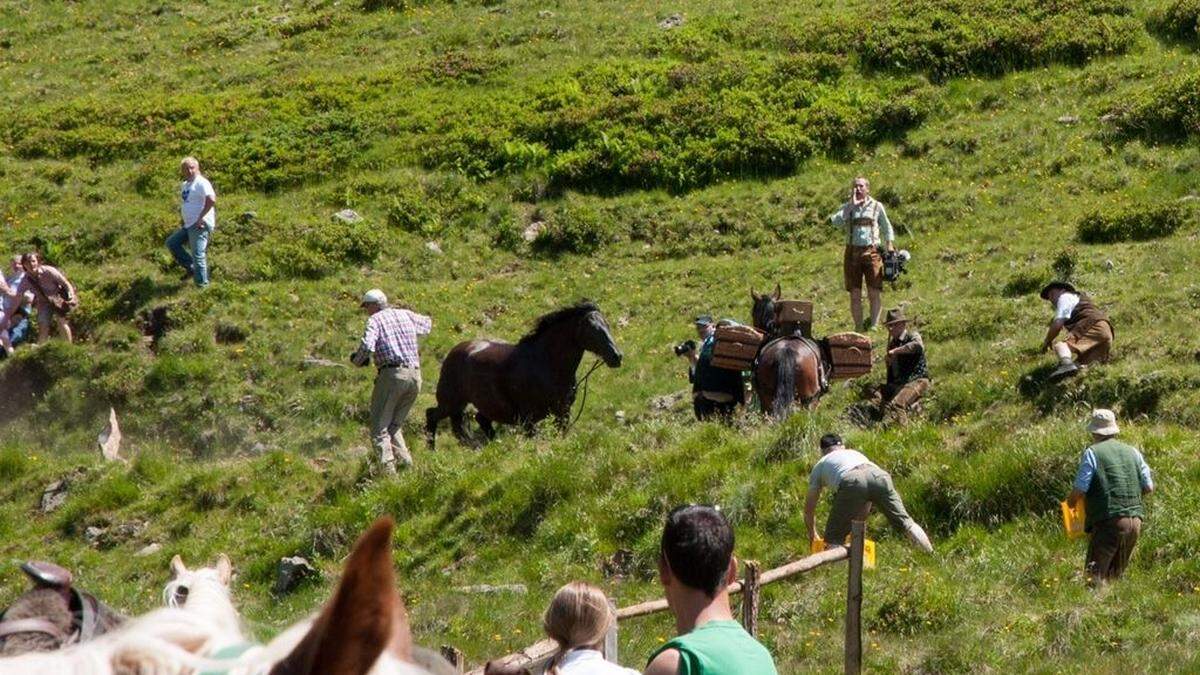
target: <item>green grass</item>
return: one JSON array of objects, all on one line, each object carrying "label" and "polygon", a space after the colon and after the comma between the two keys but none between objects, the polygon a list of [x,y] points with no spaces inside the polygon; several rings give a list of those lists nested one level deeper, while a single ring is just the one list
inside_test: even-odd
[{"label": "green grass", "polygon": [[[261,639],[312,610],[327,596],[349,543],[378,514],[397,517],[396,558],[419,642],[458,645],[476,662],[534,642],[545,601],[567,579],[597,580],[623,605],[657,596],[653,559],[662,516],[680,501],[719,502],[737,525],[739,556],[773,566],[803,554],[803,484],[821,433],[840,430],[894,475],[911,511],[937,538],[937,556],[921,558],[875,520],[881,565],[866,578],[867,666],[876,672],[1185,671],[1196,668],[1200,541],[1195,529],[1200,365],[1192,318],[1200,305],[1193,255],[1200,172],[1194,109],[1196,50],[1160,27],[1184,2],[971,3],[689,2],[681,28],[658,29],[666,9],[641,0],[543,3],[206,3],[179,7],[128,0],[113,4],[45,3],[0,6],[0,82],[10,103],[0,113],[0,252],[37,246],[80,287],[79,343],[27,350],[0,368],[0,391],[25,382],[43,395],[4,426],[0,444],[0,557],[54,559],[75,569],[85,585],[128,612],[155,606],[171,554],[199,564],[227,551],[238,569],[236,600]],[[859,383],[836,385],[817,410],[772,427],[748,418],[732,429],[693,423],[685,402],[662,410],[653,399],[687,389],[683,366],[670,352],[699,311],[748,320],[751,287],[813,300],[818,335],[847,328],[838,233],[824,223],[858,173],[869,175],[915,262],[886,300],[919,317],[935,382],[924,417],[909,429],[857,429],[841,414],[861,393]],[[462,447],[443,431],[436,452],[415,448],[417,468],[394,481],[367,481],[362,466],[371,372],[304,365],[308,355],[343,362],[363,325],[356,297],[374,285],[435,319],[423,352],[426,385],[406,434],[415,442],[442,356],[461,339],[520,336],[538,315],[586,296],[600,303],[627,358],[621,369],[596,371],[586,412],[565,438],[548,429],[531,440],[509,431],[485,448]],[[1086,439],[1080,424],[1091,405],[1112,405],[1157,474],[1144,537],[1126,581],[1099,593],[1083,587],[1081,545],[1063,539],[1056,510]],[[766,589],[762,626],[784,672],[835,671],[840,658],[843,572],[836,568]],[[1048,316],[1040,285],[1066,277],[1110,311],[1118,339],[1114,362],[1058,389],[1045,384],[1052,358],[1036,353]],[[175,169],[182,154],[197,154],[219,191],[219,224],[211,251],[214,285],[203,293],[180,281],[162,242],[174,225]],[[633,667],[673,630],[665,615],[623,625],[621,652]],[[277,559],[308,555],[325,577],[281,599],[269,594]],[[94,446],[111,404],[119,412],[130,466],[99,466]],[[60,512],[38,515],[35,502],[46,484],[69,474],[75,487]],[[465,596],[452,588],[477,583],[526,583],[525,596]],[[0,576],[0,605],[23,587],[16,573]],[[361,224],[335,224],[330,215],[349,206],[365,217]],[[83,540],[87,526],[110,529],[94,549]],[[153,540],[165,548],[143,559],[131,554]],[[520,236],[533,221],[545,226],[533,243]]]}]

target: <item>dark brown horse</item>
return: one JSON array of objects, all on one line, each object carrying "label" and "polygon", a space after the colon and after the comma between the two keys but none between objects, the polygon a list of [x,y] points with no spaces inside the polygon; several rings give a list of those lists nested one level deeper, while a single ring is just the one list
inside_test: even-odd
[{"label": "dark brown horse", "polygon": [[752,314],[754,326],[766,333],[767,341],[759,351],[753,376],[753,387],[763,409],[777,420],[786,419],[796,401],[809,409],[814,408],[823,392],[823,373],[824,361],[820,345],[812,339],[797,335],[781,335],[775,320],[775,303],[780,299],[781,290],[778,284],[774,292],[760,295],[751,289],[753,303]]},{"label": "dark brown horse", "polygon": [[553,414],[561,429],[566,427],[576,393],[576,372],[585,351],[595,353],[611,368],[619,367],[622,357],[605,320],[596,304],[583,302],[545,315],[538,320],[534,329],[515,344],[492,340],[472,340],[458,344],[449,352],[443,362],[436,392],[437,405],[426,410],[426,431],[429,445],[434,446],[438,421],[449,416],[454,434],[461,440],[467,440],[463,423],[465,407],[470,403],[477,410],[476,421],[489,440],[494,437],[493,424],[515,424],[530,432],[539,421]]}]

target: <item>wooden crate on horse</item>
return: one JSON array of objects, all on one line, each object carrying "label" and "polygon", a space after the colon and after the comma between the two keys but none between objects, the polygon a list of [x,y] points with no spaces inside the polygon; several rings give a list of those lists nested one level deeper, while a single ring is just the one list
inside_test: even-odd
[{"label": "wooden crate on horse", "polygon": [[752,327],[744,326],[721,326],[716,329],[712,365],[718,368],[743,371],[751,369],[759,349],[765,338],[764,333]]},{"label": "wooden crate on horse", "polygon": [[872,343],[870,337],[855,332],[846,332],[827,336],[824,341],[829,349],[830,379],[853,379],[870,373],[872,365]]},{"label": "wooden crate on horse", "polygon": [[790,335],[797,332],[806,337],[811,337],[813,306],[811,302],[804,301],[782,300],[775,303],[775,319],[780,334]]}]

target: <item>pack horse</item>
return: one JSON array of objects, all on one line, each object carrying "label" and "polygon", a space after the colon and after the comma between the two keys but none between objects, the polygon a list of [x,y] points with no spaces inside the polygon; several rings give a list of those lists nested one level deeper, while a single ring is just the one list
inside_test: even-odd
[{"label": "pack horse", "polygon": [[603,314],[595,303],[582,302],[542,316],[531,331],[514,344],[496,340],[479,339],[459,343],[447,355],[442,365],[436,392],[437,405],[426,410],[426,432],[430,447],[434,445],[439,422],[449,416],[453,432],[461,440],[467,440],[464,420],[467,404],[475,407],[477,423],[489,440],[494,437],[494,424],[519,425],[529,433],[539,421],[553,415],[561,429],[567,427],[577,392],[576,372],[585,352],[595,353],[610,369],[620,367],[622,357]]}]

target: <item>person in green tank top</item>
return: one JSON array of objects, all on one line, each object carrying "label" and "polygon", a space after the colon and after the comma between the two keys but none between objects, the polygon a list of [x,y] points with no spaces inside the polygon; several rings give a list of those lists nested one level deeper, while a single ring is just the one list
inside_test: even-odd
[{"label": "person in green tank top", "polygon": [[1090,534],[1085,569],[1093,584],[1102,584],[1123,574],[1139,536],[1142,522],[1145,515],[1142,497],[1154,490],[1151,473],[1141,453],[1135,448],[1115,439],[1119,429],[1113,411],[1105,409],[1095,409],[1086,428],[1092,434],[1093,444],[1084,450],[1072,490],[1066,500],[1073,507],[1081,500],[1085,500],[1085,530]]},{"label": "person in green tank top", "polygon": [[734,533],[726,518],[712,506],[688,505],[678,507],[669,514],[662,535],[658,565],[660,579],[679,635],[663,645],[651,655],[645,675],[779,675],[770,653],[734,620],[727,587],[737,579],[738,563],[733,555]]}]

